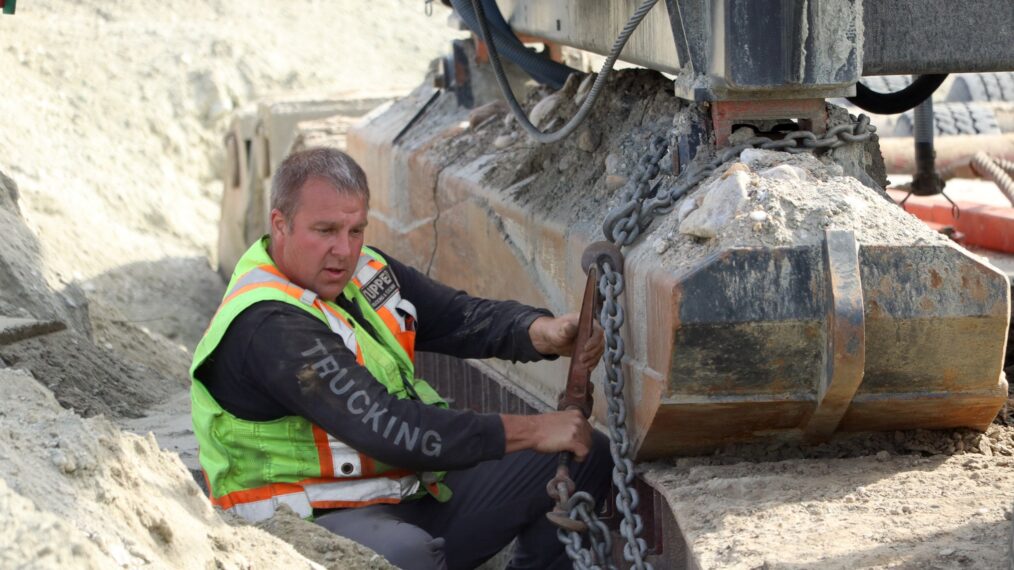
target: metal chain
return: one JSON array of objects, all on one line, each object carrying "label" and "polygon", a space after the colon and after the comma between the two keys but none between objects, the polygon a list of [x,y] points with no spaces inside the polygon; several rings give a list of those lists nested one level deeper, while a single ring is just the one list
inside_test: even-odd
[{"label": "metal chain", "polygon": [[[650,225],[657,216],[671,212],[676,201],[712,174],[719,167],[745,150],[755,148],[796,153],[834,149],[847,144],[867,141],[877,129],[861,114],[855,121],[831,127],[822,138],[809,131],[795,131],[778,140],[762,137],[754,137],[738,145],[722,150],[712,160],[688,169],[669,190],[659,192],[660,183],[650,184],[660,171],[658,164],[668,151],[668,140],[660,136],[652,140],[648,152],[641,157],[632,179],[632,188],[622,195],[621,203],[606,216],[603,226],[605,237],[617,246],[630,246]],[[608,404],[607,417],[611,454],[614,461],[613,482],[617,492],[616,507],[622,515],[619,531],[624,540],[623,556],[633,569],[652,570],[652,565],[645,561],[646,541],[639,537],[644,523],[636,511],[640,498],[633,484],[635,471],[631,455],[631,442],[627,431],[624,393],[625,379],[622,368],[625,347],[621,332],[626,317],[621,299],[624,288],[624,276],[607,262],[600,265],[599,289],[603,302],[599,317],[605,336],[606,385],[604,389]],[[575,568],[580,570],[615,569],[609,558],[611,552],[609,532],[594,512],[594,500],[585,492],[577,492],[570,500],[569,517],[587,523],[592,548],[583,550],[579,533],[560,530],[558,534]]]},{"label": "metal chain", "polygon": [[607,424],[609,432],[610,450],[614,462],[613,483],[617,492],[615,504],[622,517],[619,530],[625,541],[623,556],[630,566],[639,570],[653,568],[644,559],[646,552],[646,542],[639,537],[643,527],[643,521],[636,511],[639,503],[639,494],[633,486],[635,471],[630,451],[631,442],[626,427],[626,409],[624,397],[625,378],[622,369],[625,347],[621,332],[625,319],[625,312],[621,300],[625,285],[623,275],[604,262],[599,283],[599,290],[604,299],[600,315],[600,322],[605,334],[606,344],[604,357],[606,365],[606,384],[604,388],[607,401]]},{"label": "metal chain", "polygon": [[600,570],[604,568],[611,570],[616,570],[615,565],[611,564],[610,559],[612,548],[612,542],[609,530],[605,523],[598,519],[595,515],[595,499],[588,492],[577,492],[569,499],[566,509],[571,519],[579,520],[587,525],[589,534],[590,548],[583,548],[581,534],[574,531],[558,530],[558,537],[564,545],[566,552],[573,562],[575,568]]},{"label": "metal chain", "polygon": [[[639,186],[624,196],[623,201],[606,216],[603,227],[606,238],[619,246],[631,245],[656,216],[670,212],[676,201],[713,173],[715,169],[740,154],[743,150],[755,148],[788,152],[795,154],[813,151],[834,149],[849,143],[864,142],[870,138],[876,129],[865,115],[860,115],[855,122],[841,124],[830,128],[824,136],[820,137],[809,131],[797,131],[788,133],[783,139],[775,140],[765,137],[754,137],[740,144],[723,150],[709,162],[692,167],[680,177],[676,185],[661,194],[657,193],[658,184],[649,189],[647,183],[635,177]],[[649,153],[654,157],[660,150],[655,148],[656,138]]]}]

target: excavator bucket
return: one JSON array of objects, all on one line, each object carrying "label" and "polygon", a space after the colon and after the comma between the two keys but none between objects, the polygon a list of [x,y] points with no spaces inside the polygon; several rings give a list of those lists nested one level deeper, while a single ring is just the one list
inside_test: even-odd
[{"label": "excavator bucket", "polygon": [[[775,242],[720,243],[677,233],[682,201],[626,251],[625,387],[628,420],[638,459],[709,452],[729,443],[756,441],[823,441],[838,432],[964,427],[984,430],[1008,398],[1002,367],[1010,310],[1009,282],[1002,272],[922,225],[876,191],[844,175],[846,202],[864,195],[861,213],[840,224],[831,214],[820,232],[795,231],[792,215],[784,215],[789,231]],[[503,121],[470,122],[447,93],[395,145],[391,142],[430,97],[422,90],[355,127],[348,137],[348,150],[366,169],[373,195],[369,241],[447,283],[481,296],[518,299],[560,312],[578,309],[582,286],[581,251],[601,237],[601,219],[620,192],[601,182],[610,175],[601,169],[660,108],[658,121],[669,121],[676,108],[670,99],[639,101],[623,112],[633,118],[587,137],[602,140],[583,154],[570,146],[557,155],[524,141],[505,146]],[[508,363],[490,363],[480,369],[542,408],[552,407],[567,375],[560,362],[518,368]],[[595,418],[605,420],[602,368],[596,371]],[[865,231],[871,220],[902,224],[906,230],[898,233]],[[553,161],[566,153],[588,157],[586,162],[566,167]],[[698,254],[680,258],[665,250],[666,239]],[[452,367],[425,370],[442,386]],[[835,149],[817,166],[849,158]],[[751,184],[765,181],[757,166]],[[734,223],[764,225],[739,216]],[[491,401],[485,392],[469,399]]]}]

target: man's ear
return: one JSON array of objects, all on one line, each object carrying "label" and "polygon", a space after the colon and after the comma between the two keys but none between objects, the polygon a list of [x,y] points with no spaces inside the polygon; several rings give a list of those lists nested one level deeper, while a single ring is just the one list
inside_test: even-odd
[{"label": "man's ear", "polygon": [[273,238],[284,234],[287,224],[285,217],[281,211],[276,208],[270,212],[270,233]]}]

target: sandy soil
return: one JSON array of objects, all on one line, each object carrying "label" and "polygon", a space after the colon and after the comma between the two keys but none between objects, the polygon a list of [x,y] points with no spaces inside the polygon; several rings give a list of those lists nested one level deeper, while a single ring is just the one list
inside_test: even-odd
[{"label": "sandy soil", "polygon": [[[283,512],[257,529],[214,513],[188,471],[197,467],[185,393],[190,355],[222,293],[223,284],[211,269],[220,191],[221,138],[231,111],[269,93],[404,90],[418,84],[431,59],[445,50],[450,37],[441,8],[427,21],[421,1],[206,0],[184,4],[155,1],[41,0],[21,3],[15,17],[0,17],[0,66],[4,75],[0,132],[0,315],[60,320],[67,331],[0,346],[0,567],[333,568],[385,568],[387,564],[374,554]],[[665,492],[704,567],[995,567],[1003,560],[1001,532],[1009,526],[1014,444],[1009,427],[996,426],[986,436],[965,432],[889,434],[817,448],[730,448],[713,457],[648,466],[647,478]],[[663,77],[629,71],[610,80],[610,96],[593,114],[587,129],[557,147],[536,148],[520,137],[516,126],[501,117],[475,124],[456,144],[461,155],[493,150],[511,167],[489,171],[487,182],[510,188],[516,200],[590,219],[604,211],[653,133],[667,131],[678,105]],[[856,213],[855,201],[812,213],[791,210],[810,197],[786,194],[770,211],[771,220],[816,220],[829,212]],[[581,91],[575,81],[545,111],[543,126],[555,127],[575,110]],[[849,188],[859,201],[873,197],[860,188]],[[674,227],[656,230],[656,236],[673,236]]]},{"label": "sandy soil", "polygon": [[[274,93],[401,92],[417,84],[433,58],[445,51],[452,36],[443,7],[427,19],[422,3],[406,0],[334,1],[205,0],[184,5],[157,1],[40,0],[19,3],[17,15],[0,17],[0,65],[4,93],[0,100],[0,226],[0,315],[61,321],[68,330],[0,346],[0,380],[5,398],[0,411],[0,567],[155,567],[294,568],[315,566],[286,544],[252,527],[230,528],[212,511],[186,468],[196,468],[186,394],[189,358],[225,288],[212,268],[220,195],[221,140],[233,109]],[[297,520],[267,531],[304,536],[297,549],[330,568],[381,568],[385,563],[370,553]],[[162,448],[182,454],[160,452],[154,439],[125,434],[103,417],[143,434],[155,428]]]},{"label": "sandy soil", "polygon": [[443,9],[427,20],[421,3],[408,1],[356,2],[207,1],[177,5],[151,0],[115,2],[52,0],[24,3],[14,17],[0,18],[0,69],[4,69],[4,96],[0,102],[0,147],[5,148],[0,167],[19,184],[24,217],[39,240],[38,269],[57,290],[74,283],[88,291],[89,300],[106,306],[99,318],[136,322],[191,349],[222,290],[203,275],[216,240],[222,135],[232,109],[275,92],[382,90],[407,89],[417,83],[433,57],[445,50],[450,36]]},{"label": "sandy soil", "polygon": [[204,569],[210,567],[309,568],[313,565],[298,555],[292,547],[253,528],[230,526],[218,517],[176,455],[160,450],[155,438],[123,433],[105,418],[84,419],[59,405],[50,392],[24,371],[0,370],[0,384],[4,385],[5,405],[0,418],[0,557],[0,567],[73,568],[159,567]]}]

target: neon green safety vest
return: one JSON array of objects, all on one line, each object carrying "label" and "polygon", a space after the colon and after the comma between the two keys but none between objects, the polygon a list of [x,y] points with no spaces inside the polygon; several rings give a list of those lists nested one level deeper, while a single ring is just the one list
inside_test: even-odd
[{"label": "neon green safety vest", "polygon": [[[191,372],[191,395],[194,430],[200,447],[199,459],[208,481],[212,503],[255,522],[272,516],[277,506],[283,502],[303,517],[311,517],[314,508],[348,508],[380,503],[396,503],[428,492],[442,502],[450,498],[450,490],[440,482],[443,473],[416,473],[383,464],[355,450],[304,418],[294,415],[270,421],[245,421],[224,410],[193,374],[216,348],[233,320],[245,309],[260,301],[281,301],[309,312],[328,326],[387,390],[398,398],[416,397],[424,403],[446,407],[446,403],[428,383],[414,376],[415,307],[401,296],[391,269],[380,255],[364,246],[354,277],[341,293],[355,302],[379,338],[366,334],[357,335],[352,317],[338,306],[290,282],[277,268],[268,253],[267,236],[250,247],[238,262],[222,302],[195,351]],[[425,433],[394,416],[375,416],[372,422],[364,422],[364,429],[372,428],[408,450],[439,450],[439,434]],[[324,388],[341,394],[343,374],[321,347],[321,360],[314,365],[313,381],[323,382]],[[359,399],[354,392],[346,400],[349,413],[367,414],[370,403],[364,391]],[[313,356],[313,346],[304,353]]]}]

